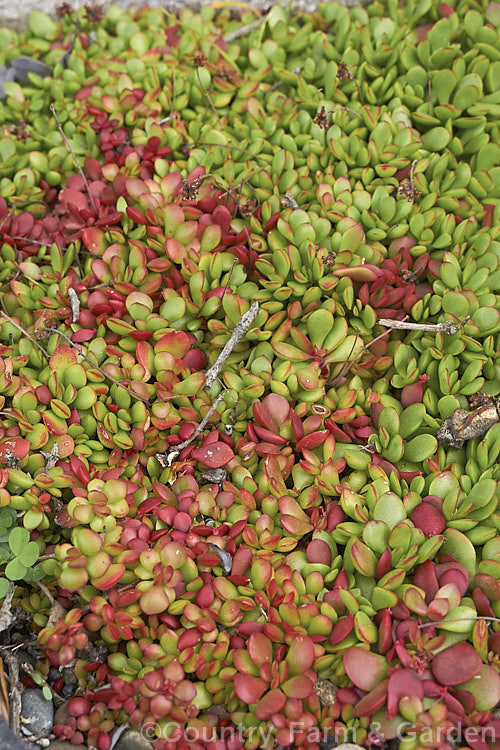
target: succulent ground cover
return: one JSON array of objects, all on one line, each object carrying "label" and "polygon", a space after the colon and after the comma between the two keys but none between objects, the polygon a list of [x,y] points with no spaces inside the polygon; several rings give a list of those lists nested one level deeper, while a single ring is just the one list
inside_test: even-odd
[{"label": "succulent ground cover", "polygon": [[350,9],[330,1],[309,16],[276,6],[264,13],[217,4],[172,16],[160,10],[60,6],[57,19],[35,12],[23,33],[0,28],[0,64],[4,64],[0,112],[0,539],[2,627],[9,635],[22,633],[37,662],[25,685],[41,684],[55,702],[70,694],[68,722],[53,727],[60,739],[108,750],[115,726],[146,727],[158,750],[302,747],[314,750],[348,739],[364,746],[451,749],[453,730],[462,746],[482,750],[498,745],[500,729],[500,517],[499,513],[500,185],[500,5],[479,0],[377,2]]}]

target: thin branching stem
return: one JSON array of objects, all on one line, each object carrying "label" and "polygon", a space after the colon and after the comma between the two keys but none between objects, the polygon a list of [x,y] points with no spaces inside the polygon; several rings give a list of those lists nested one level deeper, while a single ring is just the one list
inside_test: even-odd
[{"label": "thin branching stem", "polygon": [[72,156],[75,163],[81,175],[84,182],[87,193],[95,215],[96,216],[99,214],[93,197],[91,193],[89,184],[86,176],[75,154],[67,137],[66,136],[56,113],[55,108],[53,103],[50,104],[50,109],[56,121],[57,126],[63,137],[65,143]]},{"label": "thin branching stem", "polygon": [[206,387],[210,387],[217,377],[224,364],[237,344],[246,336],[251,325],[259,311],[259,305],[256,301],[245,314],[241,318],[216,361],[206,372]]},{"label": "thin branching stem", "polygon": [[227,33],[224,37],[224,42],[231,42],[236,40],[249,33],[255,29],[259,28],[262,24],[266,22],[268,13],[252,22],[241,27],[232,32]]},{"label": "thin branching stem", "polygon": [[218,113],[214,105],[208,90],[205,87],[203,83],[199,72],[199,68],[196,68],[196,72],[199,84],[201,88],[204,93],[207,100],[218,122],[220,130],[223,131],[223,127]]},{"label": "thin branching stem", "polygon": [[[218,377],[221,369],[229,356],[235,347],[246,335],[259,310],[259,305],[256,301],[245,314],[244,313],[235,327],[228,341],[214,364],[206,372],[206,387],[209,388]],[[157,453],[155,456],[163,468],[170,467],[175,459],[178,457],[182,450],[193,442],[203,431],[207,423],[217,408],[224,398],[223,394],[219,394],[199,424],[188,438],[181,443],[175,446],[167,453]],[[222,383],[224,389],[227,390]]]},{"label": "thin branching stem", "polygon": [[418,628],[421,629],[432,627],[442,624],[451,622],[474,621],[483,620],[493,622],[500,622],[500,618],[496,617],[488,616],[480,616],[467,616],[456,618],[452,618],[444,620],[433,621],[428,623],[418,624]]},{"label": "thin branching stem", "polygon": [[102,374],[109,380],[119,387],[127,391],[130,395],[148,405],[149,405],[149,401],[143,398],[137,394],[127,386],[117,380],[110,375],[83,352],[80,346],[71,340],[67,335],[55,328],[47,328],[46,330],[53,334],[57,334],[66,340],[70,346],[71,346],[85,359]]}]

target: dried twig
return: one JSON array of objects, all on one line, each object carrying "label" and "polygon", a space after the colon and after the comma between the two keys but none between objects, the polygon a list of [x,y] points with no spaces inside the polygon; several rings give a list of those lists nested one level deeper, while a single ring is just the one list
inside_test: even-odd
[{"label": "dried twig", "polygon": [[161,125],[174,119],[177,119],[177,115],[175,114],[171,115],[169,115],[163,118],[156,123],[159,125]]},{"label": "dried twig", "polygon": [[227,33],[224,37],[224,42],[231,42],[236,40],[249,33],[255,29],[259,28],[262,24],[266,22],[268,15],[268,13],[252,22],[241,27],[232,32]]},{"label": "dried twig", "polygon": [[4,658],[9,670],[10,694],[10,708],[11,728],[13,732],[17,737],[21,736],[20,724],[21,708],[21,693],[18,687],[20,683],[19,676],[19,664],[17,659],[13,653],[7,652]]},{"label": "dried twig", "polygon": [[231,277],[235,266],[239,259],[235,258],[232,265],[230,270],[228,279],[221,296],[221,303],[224,296],[228,288]]},{"label": "dried twig", "polygon": [[80,303],[76,291],[72,288],[68,288],[68,295],[70,299],[70,303],[72,311],[72,323],[78,323],[80,315]]},{"label": "dried twig", "polygon": [[207,101],[209,104],[218,122],[219,127],[222,133],[223,127],[219,115],[214,105],[208,90],[205,87],[203,83],[199,72],[199,68],[197,66],[196,71],[198,80],[200,87],[204,93]]},{"label": "dried twig", "polygon": [[353,365],[358,357],[362,355],[363,349],[354,360],[350,361],[349,359],[353,352],[355,348],[357,342],[360,337],[359,331],[357,329],[354,341],[348,356],[337,376],[330,382],[329,380],[325,385],[328,387],[335,387]]},{"label": "dried twig", "polygon": [[2,700],[0,700],[0,708],[3,718],[7,725],[9,724],[9,708],[10,710],[9,694],[3,666],[3,662],[0,658],[0,685],[2,693]]},{"label": "dried twig", "polygon": [[[217,378],[222,367],[234,348],[246,335],[259,310],[259,305],[256,301],[250,308],[241,318],[216,361],[206,372],[206,387],[210,387]],[[219,405],[223,400],[223,394],[220,394],[215,400],[199,424],[188,438],[166,453],[156,453],[155,457],[163,468],[170,467],[175,459],[179,456],[182,450],[193,442],[203,431],[207,423]]]},{"label": "dried twig", "polygon": [[71,43],[68,49],[64,54],[59,61],[63,68],[65,68],[72,52],[74,48],[79,33],[80,27],[80,20],[76,18],[75,25],[75,32]]},{"label": "dried twig", "polygon": [[241,318],[216,361],[206,372],[206,387],[211,387],[225,362],[235,347],[246,335],[259,311],[259,305],[256,301],[245,314]]},{"label": "dried twig", "polygon": [[2,632],[10,627],[10,626],[15,620],[11,607],[12,601],[15,591],[16,585],[11,581],[4,599],[0,608],[0,632]]},{"label": "dried twig", "polygon": [[50,452],[40,451],[41,455],[46,459],[45,470],[47,472],[51,470],[51,469],[55,467],[60,457],[59,454],[58,444],[55,442]]},{"label": "dried twig", "polygon": [[41,581],[37,581],[37,584],[41,590],[49,600],[50,603],[53,607],[56,603],[54,599],[54,598],[48,588]]},{"label": "dried twig", "polygon": [[110,375],[102,368],[84,353],[79,345],[74,343],[71,339],[62,332],[54,328],[46,328],[48,332],[57,334],[66,340],[71,346],[77,350],[77,352],[102,374],[109,380],[119,387],[127,391],[130,395],[148,405],[149,405],[149,401],[141,397],[125,385],[121,383]]},{"label": "dried twig", "polygon": [[355,116],[360,117],[362,116],[359,113],[352,109],[348,107],[344,106],[340,106],[336,107],[331,110],[329,110],[327,114],[331,114],[335,113],[339,111],[345,111]]},{"label": "dried twig", "polygon": [[467,316],[463,321],[458,324],[455,324],[450,321],[444,323],[432,324],[424,324],[407,322],[381,318],[377,320],[377,323],[386,327],[399,330],[414,330],[436,332],[440,332],[441,331],[447,334],[455,334],[467,323],[471,316]]},{"label": "dried twig", "polygon": [[213,403],[202,420],[193,432],[190,437],[185,440],[181,443],[177,445],[166,454],[156,453],[155,457],[159,462],[163,469],[171,466],[174,460],[178,457],[182,450],[194,441],[203,430],[220,403],[223,401],[223,396],[221,393]]},{"label": "dried twig", "polygon": [[58,118],[53,103],[50,104],[50,109],[56,121],[56,124],[63,137],[65,143],[72,156],[75,163],[83,179],[88,196],[95,216],[99,214],[93,197],[91,193],[89,184],[86,176],[66,136]]}]

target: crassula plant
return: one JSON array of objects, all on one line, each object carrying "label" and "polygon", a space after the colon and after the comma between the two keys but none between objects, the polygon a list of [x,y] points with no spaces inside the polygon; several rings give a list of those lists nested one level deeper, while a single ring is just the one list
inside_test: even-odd
[{"label": "crassula plant", "polygon": [[500,149],[498,145],[499,7],[487,0],[454,0],[450,3],[389,2],[352,7],[328,1],[310,15],[277,5],[264,11],[207,7],[166,15],[162,9],[61,5],[54,18],[36,11],[22,33],[0,28],[0,598],[24,613],[22,638],[38,640],[36,679],[69,698],[67,722],[54,724],[54,735],[78,746],[110,750],[115,729],[127,724],[146,732],[156,750],[248,750],[297,747],[319,750],[347,740],[363,746],[453,749],[455,741],[474,750],[493,750],[500,735],[500,566],[499,515]]}]

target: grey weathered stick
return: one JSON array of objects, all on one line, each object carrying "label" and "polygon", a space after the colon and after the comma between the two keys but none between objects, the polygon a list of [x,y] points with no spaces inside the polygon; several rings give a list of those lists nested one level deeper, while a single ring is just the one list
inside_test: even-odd
[{"label": "grey weathered stick", "polygon": [[80,315],[80,303],[77,294],[73,288],[68,288],[68,294],[72,311],[72,323],[78,323]]},{"label": "grey weathered stick", "polygon": [[455,334],[470,320],[470,316],[467,316],[460,324],[453,324],[450,320],[444,323],[432,324],[424,324],[407,322],[388,319],[378,319],[377,323],[389,328],[401,330],[414,330],[435,332],[439,332],[441,331],[447,334]]},{"label": "grey weathered stick", "polygon": [[4,660],[7,664],[9,670],[10,686],[11,691],[10,696],[10,707],[11,729],[17,738],[21,735],[20,723],[21,711],[21,693],[19,687],[20,683],[19,676],[19,664],[14,654],[8,653],[4,656]]},{"label": "grey weathered stick", "polygon": [[256,301],[244,315],[243,315],[233,331],[232,335],[224,347],[221,353],[214,364],[206,371],[206,387],[210,387],[217,377],[225,362],[235,347],[246,335],[259,311],[259,305]]},{"label": "grey weathered stick", "polygon": [[216,409],[223,399],[223,395],[221,393],[213,403],[200,423],[193,432],[191,436],[175,447],[166,454],[156,453],[155,456],[163,468],[169,467],[175,459],[179,456],[180,452],[192,442],[203,430],[208,421]]},{"label": "grey weathered stick", "polygon": [[[241,318],[216,361],[206,372],[206,386],[210,387],[218,376],[222,367],[234,348],[246,335],[259,310],[259,305],[256,301],[250,308]],[[169,467],[178,456],[183,449],[192,443],[203,430],[208,421],[224,398],[222,393],[215,400],[200,423],[193,432],[190,437],[185,440],[166,453],[156,453],[155,457],[163,468]]]},{"label": "grey weathered stick", "polygon": [[0,633],[9,628],[8,627],[16,620],[12,612],[12,608],[11,606],[13,597],[15,592],[16,586],[13,582],[9,582],[8,589],[3,602],[0,608]]},{"label": "grey weathered stick", "polygon": [[268,13],[252,22],[239,28],[232,32],[227,33],[224,37],[224,41],[229,42],[235,41],[258,27],[267,20]]}]

